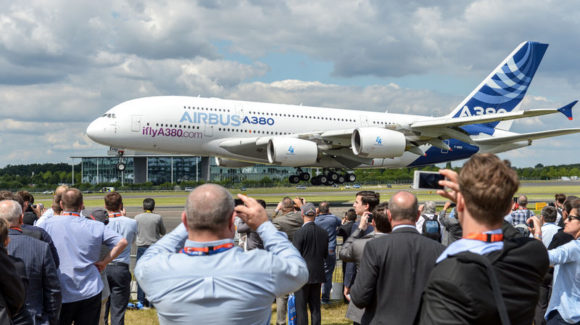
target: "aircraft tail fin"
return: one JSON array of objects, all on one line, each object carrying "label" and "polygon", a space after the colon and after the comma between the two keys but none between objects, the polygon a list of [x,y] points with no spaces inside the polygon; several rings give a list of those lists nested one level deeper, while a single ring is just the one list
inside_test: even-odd
[{"label": "aircraft tail fin", "polygon": [[[519,109],[519,105],[524,97],[549,44],[528,41],[522,43],[501,63],[492,71],[490,75],[479,84],[448,116],[452,118],[473,116],[514,111]],[[497,127],[506,130],[510,129],[511,121],[505,121],[503,122],[492,122],[479,125],[485,128],[493,129]]]}]

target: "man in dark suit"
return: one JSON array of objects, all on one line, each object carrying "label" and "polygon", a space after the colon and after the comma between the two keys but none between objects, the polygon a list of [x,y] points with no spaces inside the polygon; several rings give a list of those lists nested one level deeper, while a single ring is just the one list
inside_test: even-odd
[{"label": "man in dark suit", "polygon": [[411,324],[419,307],[422,292],[432,269],[435,265],[435,261],[444,249],[441,244],[419,234],[415,226],[419,215],[417,200],[414,194],[404,191],[399,191],[389,201],[388,218],[393,228],[390,235],[377,238],[368,242],[365,246],[359,272],[350,291],[352,301],[358,308],[366,308],[360,324]]},{"label": "man in dark suit", "polygon": [[27,277],[29,281],[26,296],[26,308],[34,320],[34,324],[57,324],[61,306],[61,291],[60,284],[53,258],[47,243],[23,234],[21,226],[23,216],[22,209],[17,201],[9,200],[0,201],[0,218],[5,219],[9,223],[10,227],[9,233],[11,240],[7,248],[9,254],[23,260],[25,265]]},{"label": "man in dark suit", "polygon": [[320,297],[321,285],[325,280],[325,275],[324,262],[328,254],[328,236],[327,231],[313,223],[316,217],[316,207],[311,203],[307,203],[302,206],[302,217],[304,221],[304,225],[294,234],[293,243],[300,253],[306,262],[309,273],[309,280],[300,290],[295,293],[296,303],[297,325],[308,325],[308,320],[307,305],[309,306],[311,317],[311,324],[321,324]]}]

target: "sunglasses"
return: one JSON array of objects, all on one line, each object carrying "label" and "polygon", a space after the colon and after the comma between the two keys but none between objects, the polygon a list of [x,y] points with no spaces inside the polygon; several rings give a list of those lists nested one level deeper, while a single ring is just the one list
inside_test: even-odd
[{"label": "sunglasses", "polygon": [[573,221],[574,220],[580,220],[580,216],[572,215],[568,215],[568,218],[567,218],[569,222]]}]

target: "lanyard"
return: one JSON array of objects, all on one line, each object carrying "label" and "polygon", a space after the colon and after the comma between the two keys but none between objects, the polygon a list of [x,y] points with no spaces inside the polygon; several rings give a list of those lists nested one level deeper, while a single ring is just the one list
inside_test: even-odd
[{"label": "lanyard", "polygon": [[69,216],[73,216],[80,217],[80,213],[78,212],[63,212],[62,215]]},{"label": "lanyard", "polygon": [[186,254],[190,256],[194,256],[213,255],[223,252],[224,252],[234,247],[234,243],[227,243],[220,245],[216,246],[202,247],[185,247],[179,252]]},{"label": "lanyard", "polygon": [[119,212],[111,212],[113,213],[109,213],[109,218],[113,218],[122,216],[123,215]]},{"label": "lanyard", "polygon": [[503,234],[499,234],[479,233],[471,233],[463,237],[463,238],[468,239],[477,240],[490,243],[493,242],[498,242],[503,241]]},{"label": "lanyard", "polygon": [[21,233],[23,232],[23,231],[21,227],[17,227],[13,226],[11,227],[10,228],[10,229],[18,231]]}]

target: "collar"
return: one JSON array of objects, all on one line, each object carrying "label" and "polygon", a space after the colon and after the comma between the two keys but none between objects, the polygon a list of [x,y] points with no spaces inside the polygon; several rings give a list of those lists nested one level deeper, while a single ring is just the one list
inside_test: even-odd
[{"label": "collar", "polygon": [[401,224],[396,226],[391,230],[394,231],[398,229],[405,228],[412,228],[416,230],[416,226],[413,225]]},{"label": "collar", "polygon": [[109,212],[108,215],[109,213],[109,218],[113,218],[122,216],[122,213],[120,212]]},{"label": "collar", "polygon": [[494,242],[499,242],[503,241],[503,235],[501,227],[500,229],[497,229],[480,233],[470,233],[463,236],[464,239],[476,240],[489,243]]},{"label": "collar", "polygon": [[309,221],[304,223],[303,223],[302,227],[306,226],[308,224],[313,223],[313,221]]},{"label": "collar", "polygon": [[[495,251],[503,249],[504,245],[503,241],[490,242],[479,240],[473,239],[463,238],[456,241],[449,245],[439,257],[436,261],[437,264],[444,260],[449,256],[458,254],[462,252],[469,251],[479,255],[483,255]],[[484,232],[485,235],[489,234],[492,235],[502,234],[501,228],[490,231]]]},{"label": "collar", "polygon": [[11,226],[10,228],[9,226],[9,229],[17,231],[21,233],[23,232],[22,228],[20,227],[15,226]]},{"label": "collar", "polygon": [[152,213],[152,211],[150,210],[145,210],[145,213]]},{"label": "collar", "polygon": [[183,249],[178,252],[191,256],[202,256],[213,255],[221,253],[231,249],[235,247],[233,239],[226,239],[222,240],[207,242],[195,242],[187,239]]},{"label": "collar", "polygon": [[61,215],[67,216],[71,216],[80,217],[80,212],[64,211],[63,211]]}]

